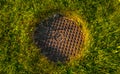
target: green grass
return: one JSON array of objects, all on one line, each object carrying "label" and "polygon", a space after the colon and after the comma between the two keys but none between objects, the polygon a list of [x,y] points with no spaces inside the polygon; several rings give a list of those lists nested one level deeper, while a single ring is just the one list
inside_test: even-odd
[{"label": "green grass", "polygon": [[[120,74],[120,1],[118,0],[0,0],[0,74],[51,74],[55,74],[59,73],[64,74]],[[87,23],[86,26],[89,31],[90,35],[91,35],[93,40],[90,42],[89,47],[84,54],[84,58],[79,60],[79,59],[75,61],[71,64],[65,65],[58,63],[60,64],[55,64],[47,60],[39,51],[39,50],[33,42],[32,36],[36,25],[43,19],[48,16],[59,11],[77,11],[77,14],[81,16]]]}]

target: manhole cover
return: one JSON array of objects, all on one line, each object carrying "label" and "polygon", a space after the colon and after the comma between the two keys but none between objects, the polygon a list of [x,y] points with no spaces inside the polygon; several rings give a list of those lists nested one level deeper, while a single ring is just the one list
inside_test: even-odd
[{"label": "manhole cover", "polygon": [[80,26],[78,26],[76,22],[70,19],[66,18],[66,17],[59,14],[56,14],[51,17],[45,20],[39,24],[39,25],[36,29],[34,35],[34,39],[37,46],[41,48],[41,52],[49,58],[47,59],[49,59],[55,62],[59,61],[63,62],[66,61],[70,61],[71,59],[71,57],[75,57],[80,52],[82,44],[83,44],[84,40],[84,38],[82,30]]}]

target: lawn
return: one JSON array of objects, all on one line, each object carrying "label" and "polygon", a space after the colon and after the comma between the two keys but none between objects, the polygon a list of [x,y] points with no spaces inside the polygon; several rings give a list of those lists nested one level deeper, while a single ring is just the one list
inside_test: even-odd
[{"label": "lawn", "polygon": [[[0,0],[0,74],[120,74],[120,1],[118,0]],[[63,12],[61,11],[68,12],[73,12],[82,17],[82,19],[86,21],[85,25],[92,39],[84,53],[81,53],[85,56],[83,58],[73,61],[72,64],[68,64],[56,63],[50,61],[43,55],[39,52],[41,50],[34,44],[33,40],[33,36],[34,30],[37,24],[38,24],[45,18],[53,14],[59,12]]]}]

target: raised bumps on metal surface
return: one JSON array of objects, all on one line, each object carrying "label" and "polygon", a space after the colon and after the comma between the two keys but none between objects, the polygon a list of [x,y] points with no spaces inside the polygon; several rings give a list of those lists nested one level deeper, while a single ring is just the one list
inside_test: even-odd
[{"label": "raised bumps on metal surface", "polygon": [[41,48],[41,52],[49,58],[47,59],[49,59],[55,62],[59,61],[63,62],[71,60],[70,58],[76,56],[81,49],[81,47],[84,41],[84,38],[83,33],[80,26],[78,26],[76,22],[70,19],[66,18],[66,17],[59,14],[56,14],[47,19],[42,21],[36,29],[34,35],[34,40],[37,46]]}]

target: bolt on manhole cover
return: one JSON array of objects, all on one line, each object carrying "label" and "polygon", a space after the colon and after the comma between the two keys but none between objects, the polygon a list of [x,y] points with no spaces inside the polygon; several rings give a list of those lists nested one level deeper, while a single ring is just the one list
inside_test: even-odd
[{"label": "bolt on manhole cover", "polygon": [[40,23],[38,27],[37,26],[34,34],[34,40],[37,46],[41,48],[41,52],[51,60],[55,62],[59,61],[63,62],[72,60],[71,59],[71,57],[75,57],[80,52],[82,44],[84,43],[84,36],[81,28],[83,27],[78,26],[76,22],[64,16],[59,14],[56,14],[52,16],[45,20]]}]

